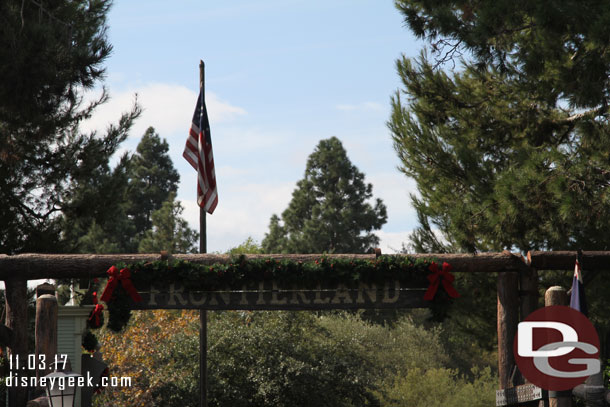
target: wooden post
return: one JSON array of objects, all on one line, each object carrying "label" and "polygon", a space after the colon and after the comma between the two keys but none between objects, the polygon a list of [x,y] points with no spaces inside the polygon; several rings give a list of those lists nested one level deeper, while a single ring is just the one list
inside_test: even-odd
[{"label": "wooden post", "polygon": [[44,294],[37,298],[36,303],[35,338],[36,360],[41,360],[39,355],[44,355],[45,365],[45,370],[36,370],[36,376],[39,377],[45,376],[53,371],[52,367],[57,351],[57,336],[58,304],[57,299],[54,295]]},{"label": "wooden post", "polygon": [[[552,286],[545,293],[545,306],[560,305],[567,305],[569,302],[566,291],[563,287],[557,286]],[[563,391],[561,392],[549,391],[549,407],[571,407],[572,403],[571,391]]]},{"label": "wooden post", "polygon": [[519,282],[519,274],[515,272],[501,272],[498,274],[497,295],[497,322],[498,344],[498,361],[499,383],[500,389],[512,387],[511,374],[515,361],[513,353],[513,341],[516,333],[519,320],[519,298],[518,294]]},{"label": "wooden post", "polygon": [[[528,269],[524,269],[519,272],[519,282],[520,304],[520,320],[522,321],[530,314],[539,308],[538,303],[539,298],[538,289],[538,273],[536,269],[529,267]],[[537,407],[548,407],[548,400],[544,399],[538,402]],[[528,379],[523,378],[525,383],[529,383]]]},{"label": "wooden post", "polygon": [[[10,279],[5,281],[6,324],[13,332],[12,344],[10,348],[10,355],[14,356],[19,355],[20,361],[27,361],[28,348],[27,325],[28,327],[27,308],[27,280],[19,279]],[[26,405],[28,393],[27,387],[13,386],[8,388],[9,401],[7,406],[11,407],[21,407]],[[28,373],[24,371],[20,376]]]},{"label": "wooden post", "polygon": [[[207,407],[208,403],[207,402],[207,310],[200,310],[200,387],[200,407]],[[200,206],[200,253],[207,253],[207,241],[206,218],[206,211]],[[200,60],[199,68],[200,72],[200,89],[201,97],[204,98],[205,86],[205,75],[204,71],[205,67],[203,60]],[[202,102],[202,109],[203,107],[203,100]]]},{"label": "wooden post", "polygon": [[539,308],[538,303],[539,296],[538,291],[538,273],[536,269],[530,268],[522,270],[519,274],[520,283],[520,310],[521,320],[523,320],[530,314]]},{"label": "wooden post", "polygon": [[558,286],[553,286],[548,289],[545,293],[545,306],[560,305],[568,305],[569,301],[568,299],[566,290],[562,287]]},{"label": "wooden post", "polygon": [[[58,303],[55,295],[47,294],[38,295],[36,302],[35,335],[35,349],[36,361],[44,360],[45,368],[44,370],[39,369],[38,364],[36,365],[35,376],[38,378],[45,376],[53,371],[54,363],[57,352],[57,333],[58,311]],[[33,396],[44,396],[44,388],[38,387],[31,390]],[[37,292],[45,292],[48,287],[43,287],[40,291],[37,288]]]}]

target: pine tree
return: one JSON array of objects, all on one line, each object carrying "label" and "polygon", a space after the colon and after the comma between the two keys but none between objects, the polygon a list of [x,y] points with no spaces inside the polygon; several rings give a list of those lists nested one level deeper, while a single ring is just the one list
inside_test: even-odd
[{"label": "pine tree", "polygon": [[[396,68],[405,87],[392,98],[392,114],[389,125],[403,172],[417,182],[418,194],[411,197],[421,225],[411,237],[413,247],[419,251],[446,251],[553,250],[572,249],[607,250],[610,238],[606,231],[610,222],[610,130],[608,115],[610,56],[606,51],[610,42],[606,27],[610,21],[610,6],[607,2],[566,0],[473,2],[469,0],[395,0],[408,26],[420,38],[425,40],[433,56],[429,58],[425,50],[418,59],[400,58]],[[458,342],[493,343],[495,296],[482,295],[495,287],[493,277],[475,275],[458,277],[455,284],[474,294],[455,304],[450,323]],[[598,278],[587,288],[589,301],[599,316],[607,315],[607,282]],[[566,274],[551,282],[567,285],[570,277]],[[602,317],[595,321],[608,332],[607,322]]]},{"label": "pine tree", "polygon": [[71,188],[72,193],[61,216],[61,229],[65,251],[87,253],[118,253],[133,252],[137,250],[136,230],[133,220],[128,217],[129,202],[128,173],[131,157],[125,153],[115,168],[111,169],[108,162],[101,164],[91,175],[90,179],[74,182]]},{"label": "pine tree", "polygon": [[541,99],[550,102],[557,98],[564,99],[570,107],[592,109],[587,113],[594,116],[605,114],[609,92],[610,79],[607,75],[610,58],[606,50],[610,44],[607,28],[610,23],[610,3],[593,0],[561,0],[519,1],[501,0],[490,2],[477,2],[470,0],[395,0],[396,6],[403,14],[407,25],[418,38],[426,40],[437,56],[437,62],[447,62],[464,53],[477,67],[492,67],[513,76],[517,76],[521,85],[527,88],[536,88]]},{"label": "pine tree", "polygon": [[129,196],[130,206],[128,212],[135,224],[136,232],[139,236],[152,227],[152,213],[156,210],[160,209],[171,193],[176,193],[180,177],[173,165],[172,161],[168,154],[169,148],[167,141],[159,137],[153,127],[149,127],[146,131],[137,147],[136,153],[130,161],[129,176]]},{"label": "pine tree", "polygon": [[351,163],[339,139],[334,137],[321,141],[308,159],[304,178],[298,182],[288,207],[282,214],[283,226],[276,214],[271,217],[270,230],[261,244],[267,253],[324,253],[362,253],[378,244],[380,239],[371,232],[380,228],[387,220],[386,206],[378,198],[374,206],[367,202],[372,196],[372,185],[364,183],[364,175]]},{"label": "pine tree", "polygon": [[191,229],[186,221],[181,216],[183,208],[179,202],[175,200],[175,193],[172,192],[159,209],[154,211],[151,216],[152,222],[152,228],[146,232],[139,245],[139,252],[146,253],[150,253],[164,251],[171,253],[189,253],[196,252],[195,245],[198,241],[199,234]]},{"label": "pine tree", "polygon": [[[590,250],[607,248],[610,240],[605,230],[610,222],[610,133],[607,98],[610,88],[606,72],[610,69],[610,59],[604,50],[610,39],[598,29],[607,22],[609,6],[604,3],[585,1],[473,3],[469,1],[398,0],[397,5],[404,13],[406,22],[416,35],[429,40],[437,59],[431,60],[425,53],[416,60],[402,58],[396,63],[405,89],[393,97],[393,112],[389,125],[404,174],[416,179],[419,194],[411,198],[421,224],[412,237],[416,250],[442,249],[454,251],[521,249],[565,249],[585,247]],[[457,52],[467,53],[468,57],[454,70],[443,72],[439,64]],[[436,238],[435,230],[443,236]]]},{"label": "pine tree", "polygon": [[86,209],[77,213],[64,213],[63,234],[70,251],[94,253],[131,253],[136,252],[146,232],[152,228],[152,213],[160,208],[172,193],[176,194],[179,177],[168,154],[169,148],[166,141],[160,138],[153,128],[149,126],[137,147],[135,155],[125,154],[115,168],[111,169],[108,162],[98,168],[90,179],[74,187],[70,203],[74,206]]},{"label": "pine tree", "polygon": [[103,79],[104,70],[102,64],[112,50],[106,35],[106,18],[111,0],[35,2],[31,1],[7,0],[0,3],[0,154],[0,253],[15,253],[29,251],[64,251],[60,213],[83,213],[91,202],[79,201],[80,207],[72,198],[75,186],[91,180],[105,164],[126,136],[133,121],[140,113],[136,103],[131,112],[124,114],[117,125],[110,126],[104,134],[82,134],[77,125],[91,115],[95,107],[107,100],[105,93],[93,103],[84,106],[82,92],[92,88]]}]

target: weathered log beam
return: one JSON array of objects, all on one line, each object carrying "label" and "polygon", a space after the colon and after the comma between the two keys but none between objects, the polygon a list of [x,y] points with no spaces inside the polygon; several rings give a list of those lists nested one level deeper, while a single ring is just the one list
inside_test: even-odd
[{"label": "weathered log beam", "polygon": [[[161,260],[161,254],[21,254],[19,255],[0,255],[0,280],[18,277],[26,280],[49,278],[90,278],[104,276],[107,269],[112,265],[119,263],[131,263],[135,262]],[[419,254],[407,255],[414,258],[427,258],[434,257],[440,262],[447,262],[451,264],[454,272],[484,272],[517,271],[527,267],[518,257],[504,253],[481,253],[479,254]],[[230,255],[207,254],[184,254],[171,256],[175,259],[182,260],[203,264],[227,263],[232,259]],[[264,255],[246,255],[248,259],[263,258],[273,258],[279,260],[308,261],[320,258],[321,254],[266,254]],[[374,259],[376,254],[334,254],[325,256],[332,259],[344,258],[353,259]]]},{"label": "weathered log beam", "polygon": [[[528,265],[538,270],[574,270],[577,251],[532,251],[527,254]],[[610,270],[610,251],[583,251],[581,255],[581,267],[585,270]]]}]

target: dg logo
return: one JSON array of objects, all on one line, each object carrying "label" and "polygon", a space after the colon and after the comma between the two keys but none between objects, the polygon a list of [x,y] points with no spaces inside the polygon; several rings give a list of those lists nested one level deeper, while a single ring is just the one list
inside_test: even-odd
[{"label": "dg logo", "polygon": [[588,377],[600,371],[599,351],[600,347],[598,335],[593,325],[585,315],[567,306],[549,306],[537,310],[529,315],[523,322],[519,323],[517,334],[514,341],[514,353],[517,365],[525,378],[532,383],[544,389],[554,391],[569,390],[581,383]]}]

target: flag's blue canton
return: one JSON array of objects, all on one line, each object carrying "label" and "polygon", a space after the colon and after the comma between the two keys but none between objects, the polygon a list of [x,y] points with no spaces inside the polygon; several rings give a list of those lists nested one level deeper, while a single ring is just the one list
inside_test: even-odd
[{"label": "flag's blue canton", "polygon": [[207,109],[204,102],[202,110],[202,101],[203,93],[200,94],[197,100],[196,108],[194,113],[192,122],[200,124],[198,129],[203,130],[207,144],[211,145],[211,135],[208,116],[207,113]]}]

